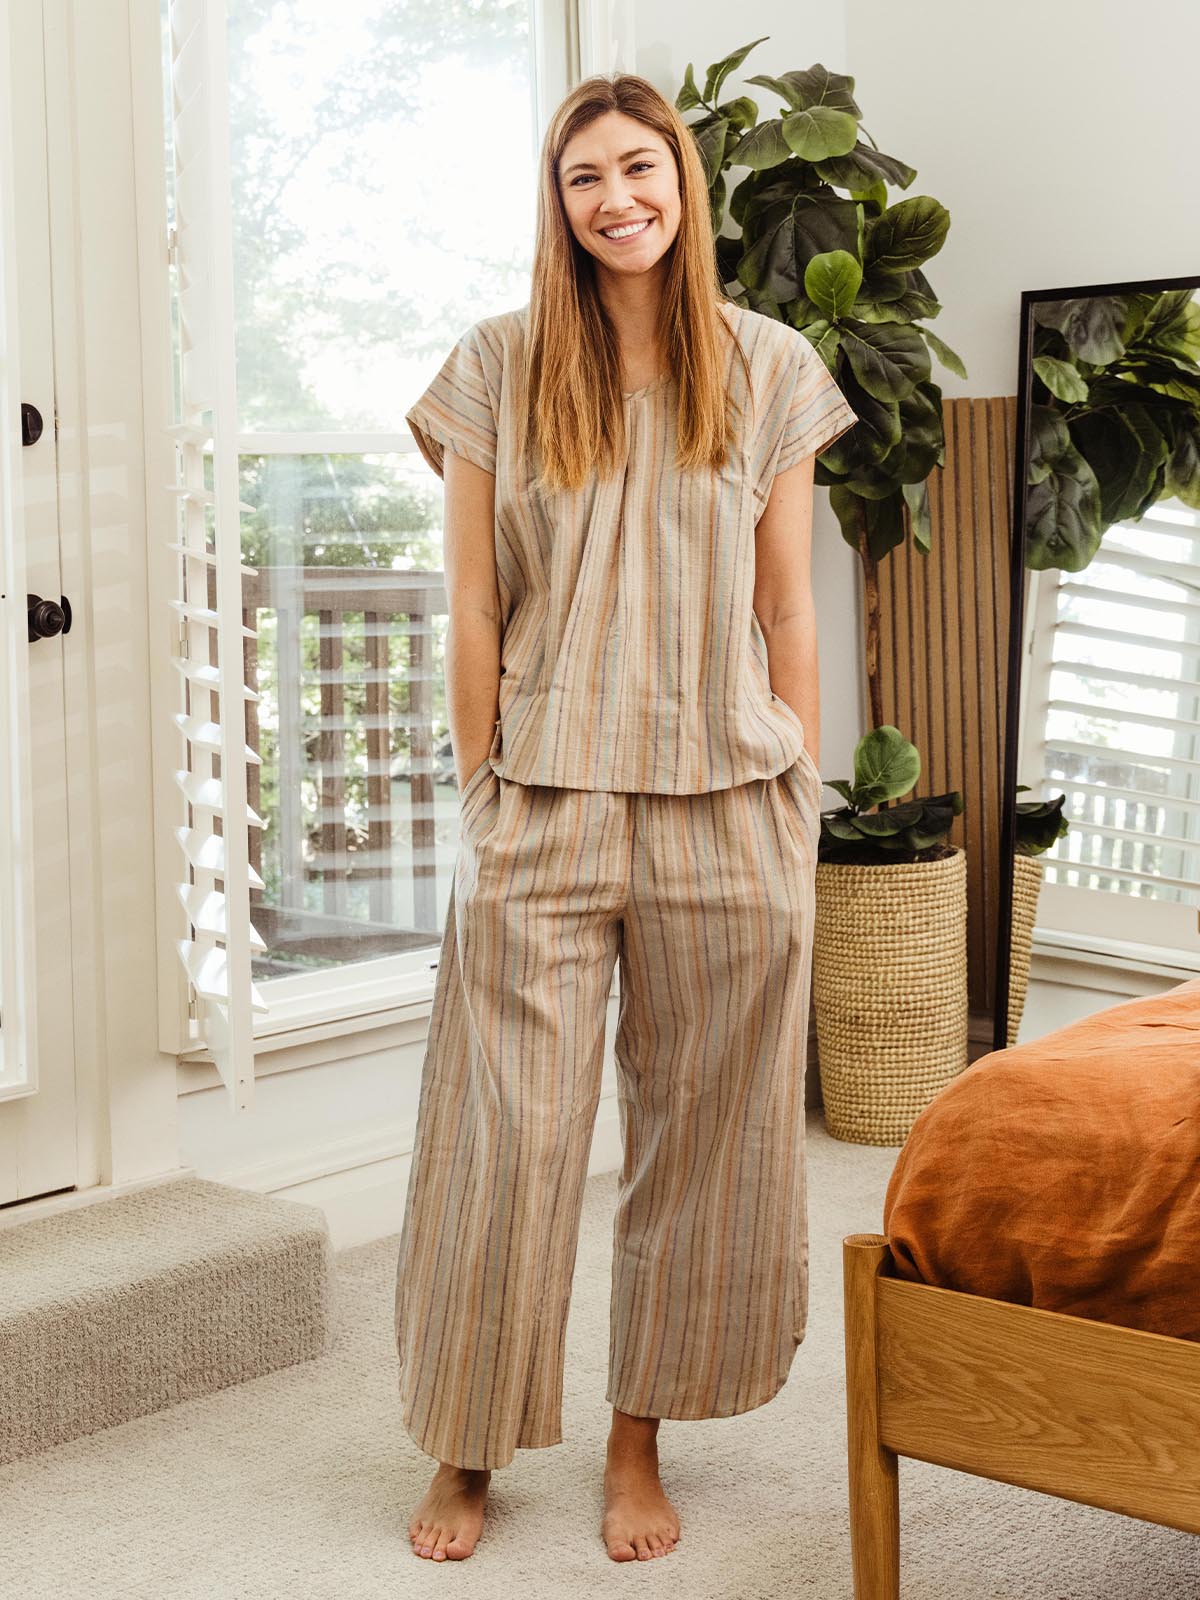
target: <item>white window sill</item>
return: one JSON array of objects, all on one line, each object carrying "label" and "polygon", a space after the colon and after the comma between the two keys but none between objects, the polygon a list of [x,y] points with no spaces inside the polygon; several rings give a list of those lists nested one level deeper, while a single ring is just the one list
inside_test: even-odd
[{"label": "white window sill", "polygon": [[[255,1032],[255,1058],[258,1071],[274,1072],[360,1054],[411,1040],[415,1032],[426,1031],[432,1007],[437,967],[397,974],[391,959],[357,963],[340,970],[331,986],[315,993],[308,974],[274,981],[268,990],[272,1013],[261,1021]],[[178,1055],[179,1083],[183,1092],[215,1086],[220,1080],[208,1050],[202,1046]],[[609,997],[619,997],[619,967],[614,965]],[[430,950],[429,963],[438,960],[437,950]]]},{"label": "white window sill", "polygon": [[[1200,950],[1186,950],[1089,935],[1085,945],[1078,933],[1035,927],[1031,955],[1031,977],[1086,987],[1096,987],[1098,982],[1112,986],[1115,992],[1121,992],[1122,985],[1113,983],[1113,976],[1117,973],[1164,979],[1177,983],[1200,976]],[[1144,992],[1145,984],[1136,981],[1127,991],[1131,994]]]}]

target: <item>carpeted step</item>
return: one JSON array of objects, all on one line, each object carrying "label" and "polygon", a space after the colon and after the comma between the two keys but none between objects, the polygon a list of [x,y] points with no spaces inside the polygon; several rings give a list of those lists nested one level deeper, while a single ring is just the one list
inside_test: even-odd
[{"label": "carpeted step", "polygon": [[328,1225],[321,1209],[200,1179],[184,1178],[0,1230],[0,1463],[9,1461],[320,1355],[331,1346],[336,1326],[336,1284]]}]

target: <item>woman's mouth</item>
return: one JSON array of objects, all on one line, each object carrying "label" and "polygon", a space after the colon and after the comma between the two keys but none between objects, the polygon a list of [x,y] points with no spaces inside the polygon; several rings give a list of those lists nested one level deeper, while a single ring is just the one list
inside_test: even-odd
[{"label": "woman's mouth", "polygon": [[604,229],[600,230],[603,236],[611,242],[617,243],[640,236],[655,219],[651,218],[636,224],[613,225],[620,231],[613,233]]}]

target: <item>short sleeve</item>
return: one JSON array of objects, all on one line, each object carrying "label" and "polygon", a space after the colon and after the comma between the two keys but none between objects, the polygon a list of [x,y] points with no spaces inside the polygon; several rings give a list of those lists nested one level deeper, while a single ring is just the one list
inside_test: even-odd
[{"label": "short sleeve", "polygon": [[422,454],[439,478],[444,477],[444,452],[446,448],[494,474],[497,454],[498,359],[477,323],[459,339],[422,395],[404,415]]},{"label": "short sleeve", "polygon": [[792,387],[784,418],[779,450],[773,469],[772,477],[826,448],[859,420],[820,356],[805,337],[800,333]]}]

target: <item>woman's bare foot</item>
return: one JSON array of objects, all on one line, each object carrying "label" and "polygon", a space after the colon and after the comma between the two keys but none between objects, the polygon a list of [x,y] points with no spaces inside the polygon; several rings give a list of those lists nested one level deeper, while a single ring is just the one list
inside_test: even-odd
[{"label": "woman's bare foot", "polygon": [[485,1502],[491,1475],[490,1469],[467,1469],[443,1462],[439,1464],[429,1488],[415,1509],[409,1525],[409,1532],[415,1554],[436,1560],[467,1558],[472,1553],[482,1529]]},{"label": "woman's bare foot", "polygon": [[657,1447],[658,1418],[641,1418],[622,1413],[614,1407],[604,1474],[605,1512],[600,1530],[612,1560],[648,1559],[671,1553],[680,1539],[680,1521],[673,1505],[664,1492],[660,1483]]}]

